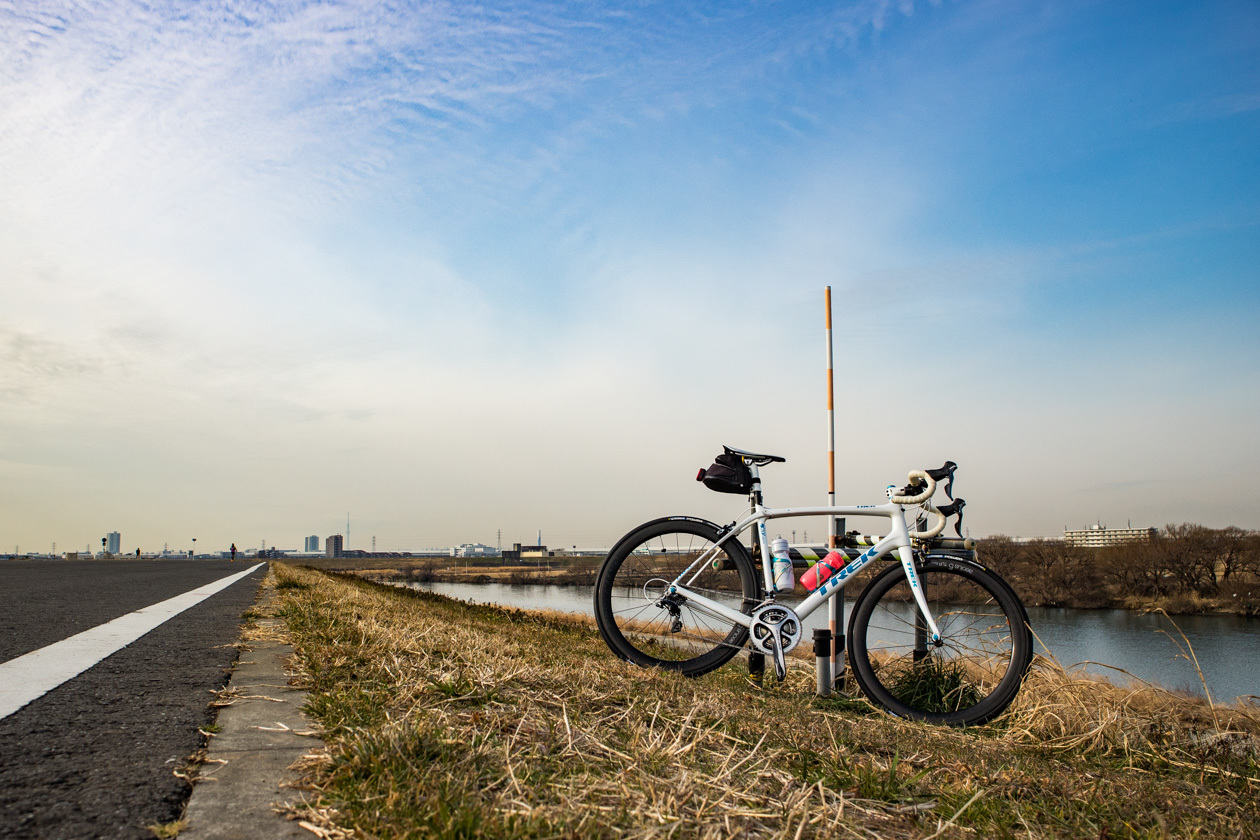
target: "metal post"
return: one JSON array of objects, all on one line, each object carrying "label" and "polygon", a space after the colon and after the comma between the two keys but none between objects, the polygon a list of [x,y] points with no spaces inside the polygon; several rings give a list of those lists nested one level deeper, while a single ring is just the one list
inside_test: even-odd
[{"label": "metal post", "polygon": [[830,665],[830,659],[832,647],[832,634],[827,628],[816,628],[813,633],[817,675],[816,692],[819,697],[825,697],[830,696],[832,689],[832,683]]},{"label": "metal post", "polygon": [[[845,624],[845,610],[844,593],[842,590],[829,600],[829,615],[833,622],[833,651],[831,673],[833,684],[837,686],[843,681],[845,670],[845,651],[846,647]],[[838,547],[843,541],[846,526],[844,517],[835,517],[832,522],[834,545]]]}]

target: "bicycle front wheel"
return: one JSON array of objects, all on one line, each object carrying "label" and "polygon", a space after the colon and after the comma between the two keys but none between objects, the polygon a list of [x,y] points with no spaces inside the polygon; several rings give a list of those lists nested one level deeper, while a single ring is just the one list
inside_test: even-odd
[{"label": "bicycle front wheel", "polygon": [[632,531],[612,550],[598,573],[595,595],[595,617],[602,636],[616,655],[639,665],[677,670],[688,676],[699,676],[721,666],[735,655],[747,641],[748,629],[669,591],[672,583],[682,575],[681,583],[689,589],[746,614],[759,603],[760,582],[745,548],[735,537],[715,548],[720,536],[716,525],[702,520],[680,517],[652,521]]},{"label": "bicycle front wheel", "polygon": [[854,677],[867,696],[898,716],[953,725],[979,725],[997,716],[1010,705],[1032,660],[1033,646],[1026,614],[1017,596],[1002,579],[976,563],[949,558],[928,558],[915,565],[928,605],[942,637],[939,646],[930,642],[927,626],[915,604],[901,564],[890,567],[873,580],[856,602],[849,629],[849,651]]}]

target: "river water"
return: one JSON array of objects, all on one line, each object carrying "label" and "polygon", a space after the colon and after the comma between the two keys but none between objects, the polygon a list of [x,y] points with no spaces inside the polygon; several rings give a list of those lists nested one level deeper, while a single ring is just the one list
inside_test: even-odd
[{"label": "river water", "polygon": [[[1122,610],[1084,610],[1053,608],[1028,608],[1030,622],[1038,639],[1037,652],[1052,654],[1068,670],[1081,669],[1106,676],[1114,682],[1126,682],[1125,674],[1112,669],[1119,668],[1139,679],[1202,696],[1204,686],[1187,654],[1192,649],[1213,699],[1226,702],[1251,695],[1260,695],[1260,619],[1231,616],[1176,616],[1171,620],[1160,615],[1140,614]],[[574,586],[437,583],[415,583],[412,587],[478,603],[492,603],[513,607],[593,614],[593,588]],[[806,643],[812,628],[825,626],[827,611],[821,608],[804,620]]]}]

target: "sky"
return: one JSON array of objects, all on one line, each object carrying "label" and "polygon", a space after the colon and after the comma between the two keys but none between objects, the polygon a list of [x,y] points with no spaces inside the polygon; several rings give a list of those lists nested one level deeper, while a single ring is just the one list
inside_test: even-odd
[{"label": "sky", "polygon": [[0,551],[78,550],[117,529],[124,549],[301,548],[303,536],[349,532],[349,547],[402,550],[467,542],[607,546],[640,521],[676,513],[732,521],[743,504],[692,481],[725,444],[787,457],[763,473],[772,507],[826,502],[825,287],[833,288],[839,502],[873,504],[909,470],[956,460],[969,533],[1051,536],[1090,524],[1260,526],[1260,4],[1250,0],[1179,3],[985,0],[696,3],[131,3],[0,0]]}]

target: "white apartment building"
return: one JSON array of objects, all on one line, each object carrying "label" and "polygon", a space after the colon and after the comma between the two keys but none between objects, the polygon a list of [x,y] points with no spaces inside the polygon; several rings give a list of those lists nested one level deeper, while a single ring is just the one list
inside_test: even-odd
[{"label": "white apartment building", "polygon": [[1136,528],[1112,529],[1100,524],[1077,530],[1064,530],[1064,542],[1069,546],[1092,548],[1098,548],[1132,542],[1147,541],[1153,539],[1157,533],[1156,528]]}]

